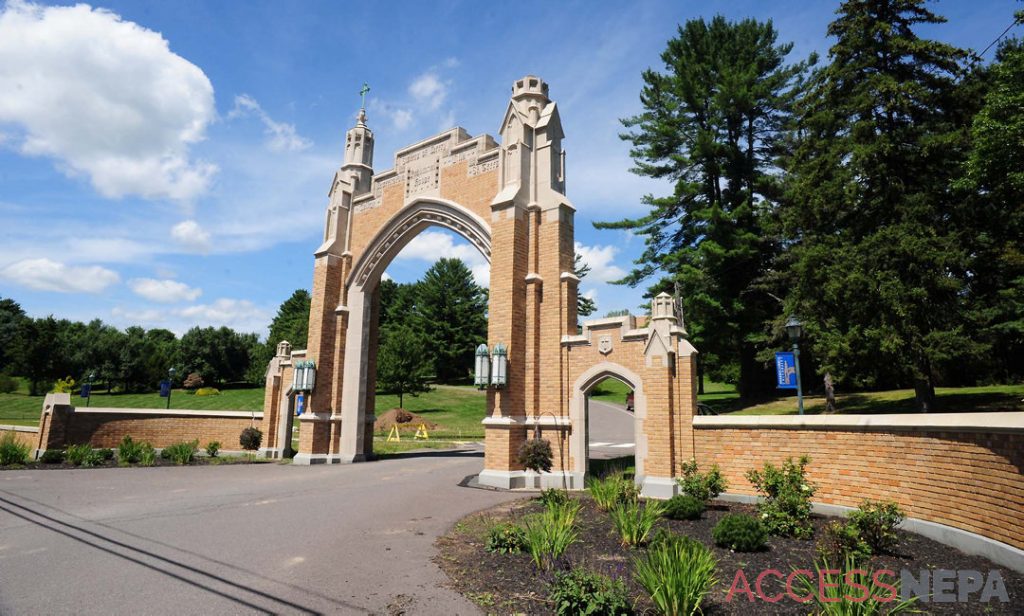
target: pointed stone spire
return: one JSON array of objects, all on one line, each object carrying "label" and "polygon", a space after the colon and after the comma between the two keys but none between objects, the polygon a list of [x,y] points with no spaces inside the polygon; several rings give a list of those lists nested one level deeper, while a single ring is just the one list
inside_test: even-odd
[{"label": "pointed stone spire", "polygon": [[370,89],[365,83],[360,93],[362,97],[362,105],[358,113],[356,126],[347,131],[346,137],[344,163],[342,167],[342,172],[349,177],[353,185],[353,193],[357,195],[368,192],[372,175],[374,137],[366,122],[365,95]]}]

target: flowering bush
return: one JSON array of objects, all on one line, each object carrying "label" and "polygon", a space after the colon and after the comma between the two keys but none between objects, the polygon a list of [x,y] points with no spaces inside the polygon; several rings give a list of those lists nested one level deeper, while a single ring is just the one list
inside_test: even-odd
[{"label": "flowering bush", "polygon": [[805,466],[811,461],[809,457],[803,456],[795,463],[792,458],[787,458],[779,468],[768,462],[761,471],[751,470],[747,472],[746,477],[764,499],[757,505],[762,522],[771,534],[801,538],[810,538],[813,534],[813,527],[810,522],[811,508],[811,500],[816,488],[806,480]]},{"label": "flowering bush", "polygon": [[716,464],[707,473],[699,473],[696,459],[692,459],[687,463],[682,464],[683,477],[677,480],[684,494],[691,496],[705,503],[718,496],[727,489],[727,483]]}]

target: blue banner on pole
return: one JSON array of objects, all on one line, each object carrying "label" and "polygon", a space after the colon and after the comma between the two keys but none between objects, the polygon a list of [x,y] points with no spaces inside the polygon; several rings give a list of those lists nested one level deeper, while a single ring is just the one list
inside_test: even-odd
[{"label": "blue banner on pole", "polygon": [[303,392],[300,392],[296,398],[296,415],[303,415],[305,408],[305,396]]},{"label": "blue banner on pole", "polygon": [[80,395],[81,398],[89,398],[91,393],[91,384],[87,383],[81,386],[81,390]]},{"label": "blue banner on pole", "polygon": [[160,384],[160,397],[168,398],[170,396],[171,388],[171,382],[168,380],[163,380]]},{"label": "blue banner on pole", "polygon": [[795,356],[793,352],[776,352],[775,356],[777,379],[777,388],[782,389],[797,389],[796,366]]}]

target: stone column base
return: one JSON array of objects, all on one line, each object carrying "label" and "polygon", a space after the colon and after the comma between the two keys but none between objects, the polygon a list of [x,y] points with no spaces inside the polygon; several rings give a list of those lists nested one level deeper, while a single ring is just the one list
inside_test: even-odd
[{"label": "stone column base", "polygon": [[561,471],[537,473],[533,471],[502,471],[486,469],[479,474],[478,479],[480,485],[504,489],[547,489],[554,488],[559,489],[580,490],[584,489],[584,472]]},{"label": "stone column base", "polygon": [[656,499],[668,499],[680,493],[680,485],[672,478],[646,476],[637,482],[641,484],[641,496]]},{"label": "stone column base", "polygon": [[334,464],[342,462],[341,456],[336,454],[325,454],[299,453],[294,456],[292,463],[294,465]]}]

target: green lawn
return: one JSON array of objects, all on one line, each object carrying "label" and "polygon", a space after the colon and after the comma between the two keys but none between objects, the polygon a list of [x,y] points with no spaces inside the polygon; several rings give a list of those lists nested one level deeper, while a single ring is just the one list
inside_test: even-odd
[{"label": "green lawn", "polygon": [[[1024,384],[957,388],[936,388],[938,412],[1024,411]],[[911,413],[917,412],[913,389],[867,392],[836,395],[836,401],[838,413],[855,414]],[[795,395],[731,410],[740,415],[773,415],[797,413],[797,399]],[[825,408],[824,398],[820,396],[804,396],[805,414],[820,414]]]},{"label": "green lawn", "polygon": [[[430,432],[431,439],[478,440],[484,437],[482,422],[486,414],[486,393],[471,386],[434,385],[431,391],[415,397],[405,395],[404,400],[404,410],[420,415],[428,421],[438,425],[439,429]],[[376,415],[381,415],[391,409],[398,407],[398,397],[394,395],[376,394]]]}]

